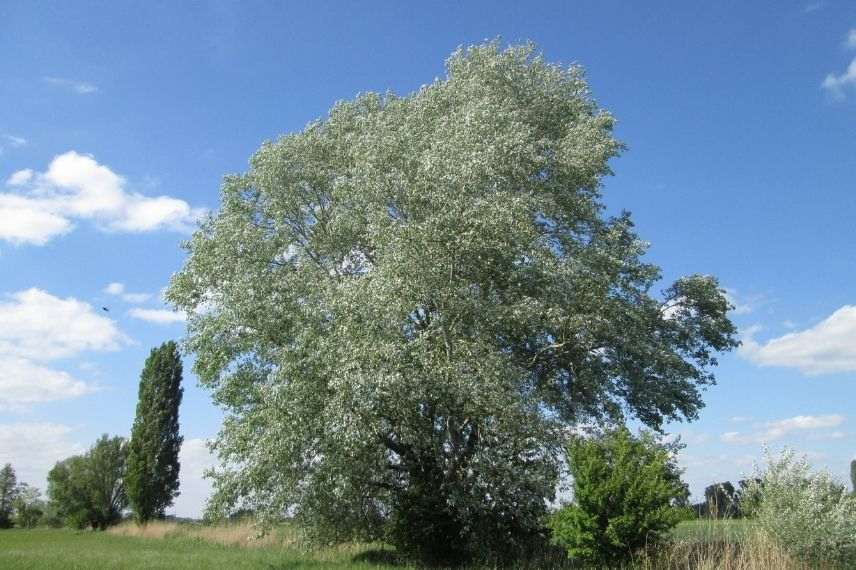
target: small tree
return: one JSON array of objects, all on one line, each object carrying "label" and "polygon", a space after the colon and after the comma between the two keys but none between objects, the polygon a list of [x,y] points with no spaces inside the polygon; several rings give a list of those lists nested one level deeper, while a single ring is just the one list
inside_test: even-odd
[{"label": "small tree", "polygon": [[178,414],[183,392],[181,387],[182,375],[182,365],[177,345],[172,340],[152,350],[145,363],[140,379],[138,404],[129,447],[127,486],[129,500],[138,522],[144,524],[153,518],[163,516],[165,509],[173,504],[174,498],[178,495],[179,479],[179,451],[183,439],[179,434],[179,421]]},{"label": "small tree", "polygon": [[0,528],[10,528],[12,525],[12,518],[13,506],[17,491],[16,476],[15,472],[11,464],[7,463],[0,471]]},{"label": "small tree", "polygon": [[721,483],[716,483],[705,488],[704,492],[708,515],[712,518],[731,518],[737,516],[738,512],[738,503],[737,492],[730,481],[726,481]]},{"label": "small tree", "polygon": [[120,520],[122,511],[128,505],[124,485],[127,457],[127,446],[125,440],[118,436],[110,438],[105,433],[86,454],[72,457],[57,463],[48,475],[48,493],[51,503],[57,514],[68,526],[83,528],[87,525],[94,529],[104,529]]},{"label": "small tree", "polygon": [[38,488],[30,486],[25,483],[19,484],[17,495],[13,503],[15,514],[15,521],[16,525],[22,528],[34,528],[40,521],[44,512],[44,501],[41,500],[41,493]]},{"label": "small tree", "polygon": [[766,452],[766,467],[757,476],[757,480],[749,484],[747,495],[752,496],[757,507],[752,511],[759,527],[778,541],[785,549],[811,563],[822,567],[826,564],[837,564],[845,568],[856,568],[856,496],[847,493],[845,486],[826,471],[813,472],[811,466],[805,458],[796,457],[792,450],[786,449],[780,455],[774,456]]},{"label": "small tree", "polygon": [[656,543],[663,534],[679,522],[681,515],[673,506],[685,496],[685,487],[673,475],[678,472],[673,456],[665,445],[658,443],[650,433],[644,432],[638,437],[634,437],[627,428],[621,427],[595,438],[575,438],[567,449],[570,474],[574,480],[574,501],[557,512],[550,520],[554,543],[565,548],[571,558],[602,565],[613,564],[625,560],[643,546]]}]

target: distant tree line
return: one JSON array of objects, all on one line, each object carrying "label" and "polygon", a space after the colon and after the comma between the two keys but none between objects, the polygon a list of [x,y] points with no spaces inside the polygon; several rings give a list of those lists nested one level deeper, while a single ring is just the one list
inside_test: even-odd
[{"label": "distant tree line", "polygon": [[14,525],[23,528],[33,528],[40,522],[45,511],[45,503],[41,499],[41,494],[38,488],[29,485],[23,482],[17,482],[16,472],[11,464],[7,463],[0,471],[0,529],[10,528]]},{"label": "distant tree line", "polygon": [[138,523],[143,524],[154,518],[163,518],[166,510],[178,495],[179,465],[178,455],[183,438],[179,434],[178,410],[182,399],[182,365],[177,344],[171,341],[152,350],[141,373],[138,403],[130,440],[117,436],[102,435],[85,453],[72,456],[57,462],[48,474],[47,501],[42,500],[39,489],[17,481],[16,474],[11,464],[6,464],[0,471],[0,528],[20,527],[31,528],[39,524],[103,530],[121,520],[129,507]]},{"label": "distant tree line", "polygon": [[[754,502],[755,498],[751,491],[752,485],[762,485],[761,479],[744,479],[738,481],[737,486],[728,481],[711,484],[704,489],[704,501],[693,504],[692,509],[695,515],[700,518],[741,518],[751,515],[755,506]],[[850,462],[851,492],[856,493],[856,458]]]},{"label": "distant tree line", "polygon": [[719,519],[724,518],[742,518],[751,511],[748,501],[748,490],[751,483],[756,480],[748,479],[739,480],[736,487],[729,481],[715,483],[706,487],[704,491],[704,501],[692,505],[692,509],[698,517]]}]

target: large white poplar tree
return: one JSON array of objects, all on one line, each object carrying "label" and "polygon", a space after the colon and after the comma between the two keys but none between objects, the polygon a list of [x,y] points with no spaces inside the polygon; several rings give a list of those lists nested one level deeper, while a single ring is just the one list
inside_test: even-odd
[{"label": "large white poplar tree", "polygon": [[622,145],[612,137],[613,118],[596,106],[579,69],[548,64],[529,45],[502,49],[494,42],[456,51],[447,61],[447,75],[404,97],[368,93],[335,105],[326,118],[259,148],[246,173],[225,177],[221,207],[188,242],[189,258],[170,286],[168,299],[191,315],[187,344],[196,357],[195,371],[228,415],[215,447],[227,468],[217,475],[212,513],[247,508],[269,515],[292,514],[312,529],[336,536],[382,536],[424,561],[463,559],[483,549],[497,554],[533,544],[556,484],[563,433],[581,423],[618,423],[631,416],[656,429],[666,420],[694,419],[702,405],[700,390],[714,381],[715,353],[736,346],[727,300],[714,278],[691,275],[658,292],[659,268],[642,260],[646,245],[635,234],[628,214],[606,217],[600,195],[601,181]]}]

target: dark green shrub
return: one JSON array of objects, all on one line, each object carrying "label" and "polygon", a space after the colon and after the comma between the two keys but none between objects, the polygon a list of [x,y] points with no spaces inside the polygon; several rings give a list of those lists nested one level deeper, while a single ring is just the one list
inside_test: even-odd
[{"label": "dark green shrub", "polygon": [[629,558],[641,548],[655,544],[683,518],[675,505],[686,497],[686,488],[680,480],[679,471],[667,446],[658,443],[650,433],[644,432],[636,438],[627,429],[622,427],[595,438],[576,438],[567,448],[569,469],[574,481],[574,501],[557,512],[549,521],[554,543],[565,548],[571,558],[600,565],[616,564]]}]

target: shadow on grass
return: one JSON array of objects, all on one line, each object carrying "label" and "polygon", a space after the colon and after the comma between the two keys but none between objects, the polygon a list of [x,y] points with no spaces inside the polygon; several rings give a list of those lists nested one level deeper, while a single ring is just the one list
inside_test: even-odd
[{"label": "shadow on grass", "polygon": [[382,565],[399,565],[404,563],[397,553],[391,550],[383,549],[370,549],[362,552],[356,555],[351,560],[356,563],[362,563]]}]

